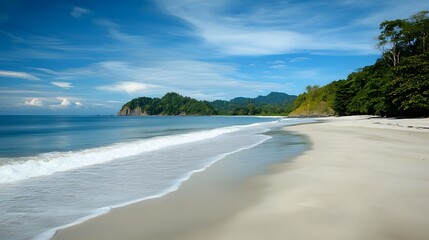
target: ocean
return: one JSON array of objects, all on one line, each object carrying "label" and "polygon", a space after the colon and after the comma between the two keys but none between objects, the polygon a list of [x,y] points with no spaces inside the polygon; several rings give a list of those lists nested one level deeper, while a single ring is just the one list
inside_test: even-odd
[{"label": "ocean", "polygon": [[193,116],[184,117],[158,116],[136,117],[96,116],[0,116],[0,239],[12,239],[16,240],[31,239],[50,239],[58,229],[82,222],[88,219],[108,212],[113,208],[127,205],[139,201],[160,197],[179,188],[180,184],[190,178],[193,173],[202,171],[218,161],[235,154],[242,158],[240,179],[264,173],[273,164],[285,161],[305,150],[307,146],[304,137],[279,130],[288,125],[312,121],[311,119],[296,119],[249,117]]}]

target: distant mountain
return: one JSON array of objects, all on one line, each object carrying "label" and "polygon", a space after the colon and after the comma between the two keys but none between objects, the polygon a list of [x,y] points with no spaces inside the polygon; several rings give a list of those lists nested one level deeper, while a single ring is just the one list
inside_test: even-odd
[{"label": "distant mountain", "polygon": [[270,104],[282,104],[288,102],[293,102],[296,98],[297,97],[293,95],[289,95],[285,93],[276,92],[272,92],[267,95],[268,96],[263,96],[261,95],[255,98],[249,98],[239,97],[235,98],[230,101],[231,103],[240,104],[248,104],[250,103],[259,105]]},{"label": "distant mountain", "polygon": [[276,92],[272,92],[265,96],[261,96],[261,95],[256,98],[255,97],[255,102],[257,102],[263,104],[278,104],[291,103],[295,100],[297,96],[293,95],[289,95],[285,93]]},{"label": "distant mountain", "polygon": [[211,103],[218,113],[222,115],[287,115],[291,111],[293,107],[293,103],[298,96],[293,95],[289,95],[285,93],[276,92],[272,92],[265,96],[260,96],[253,98],[238,97],[228,101],[217,100]]},{"label": "distant mountain", "polygon": [[255,98],[249,98],[239,97],[235,98],[230,101],[218,100],[212,102],[204,101],[200,101],[187,97],[182,96],[176,93],[168,93],[161,98],[157,98],[141,97],[133,99],[124,105],[118,113],[117,116],[135,116],[158,115],[285,115],[291,111],[296,96],[277,92],[273,92],[265,96],[259,96]]}]

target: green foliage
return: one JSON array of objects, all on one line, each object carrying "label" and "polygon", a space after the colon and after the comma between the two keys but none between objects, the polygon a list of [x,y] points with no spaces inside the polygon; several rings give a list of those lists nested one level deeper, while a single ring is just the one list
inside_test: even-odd
[{"label": "green foliage", "polygon": [[429,51],[424,54],[418,55],[407,58],[394,70],[396,76],[393,80],[391,84],[392,91],[389,94],[395,107],[400,115],[414,116],[429,115]]},{"label": "green foliage", "polygon": [[145,97],[134,99],[125,105],[133,109],[139,107],[142,111],[150,115],[162,114],[171,115],[189,114],[194,115],[210,115],[214,114],[229,115],[284,115],[291,112],[290,116],[323,116],[336,114],[341,115],[364,114],[387,116],[429,116],[429,22],[428,11],[422,11],[406,19],[399,19],[391,21],[385,21],[380,24],[379,46],[382,51],[382,58],[378,59],[376,63],[358,70],[350,74],[346,80],[340,80],[322,87],[316,86],[308,86],[307,91],[297,97],[281,93],[271,93],[266,96],[260,96],[256,98],[236,98],[229,101],[218,100],[213,102],[198,101],[175,93],[168,93],[162,99]]},{"label": "green foliage", "polygon": [[208,102],[204,101],[199,101],[188,97],[184,97],[176,93],[168,93],[161,98],[154,98],[142,97],[136,98],[125,104],[123,108],[128,106],[131,110],[140,107],[141,111],[149,115],[213,115],[217,113],[212,106]]},{"label": "green foliage", "polygon": [[385,21],[380,24],[381,33],[378,38],[380,50],[383,52],[383,56],[391,66],[395,67],[400,63],[402,58],[422,54],[428,51],[429,22],[428,11],[422,11],[406,19],[398,19],[390,21]]},{"label": "green foliage", "polygon": [[160,104],[160,100],[161,99],[157,98],[140,97],[132,100],[123,106],[127,106],[131,109],[134,109],[138,107],[140,107],[143,113],[144,112],[145,112],[149,115],[157,115],[162,113],[163,109],[161,105]]},{"label": "green foliage", "polygon": [[216,110],[220,115],[287,115],[293,108],[293,103],[297,96],[276,92],[272,92],[266,96],[259,96],[255,98],[247,98],[241,97],[235,98],[230,101],[217,100],[210,103]]},{"label": "green foliage", "polygon": [[335,98],[333,104],[333,108],[338,115],[366,114],[377,115],[386,115],[391,108],[389,100],[386,96],[390,88],[389,83],[391,80],[393,75],[392,70],[382,59],[372,66],[368,66],[350,74],[346,80],[339,81],[335,93]]},{"label": "green foliage", "polygon": [[[383,53],[383,58],[378,60],[374,65],[368,66],[350,74],[346,80],[341,80],[336,82],[333,102],[332,107],[338,115],[371,114],[385,116],[425,116],[429,115],[429,49],[428,45],[429,25],[429,19],[427,10],[414,15],[408,19],[401,20],[385,21],[380,25],[381,32],[379,38],[379,46]],[[305,103],[306,96],[299,95],[295,104],[297,109]],[[307,94],[315,89],[309,88]]]},{"label": "green foliage", "polygon": [[200,101],[171,92],[164,95],[161,99],[157,98],[141,97],[133,99],[122,107],[123,109],[127,107],[133,110],[140,108],[141,112],[148,115],[224,115],[285,115],[291,111],[293,102],[296,96],[290,95],[283,93],[271,93],[266,96],[259,96],[256,98],[236,98],[230,101],[217,100],[212,102]]},{"label": "green foliage", "polygon": [[307,86],[305,93],[299,95],[295,101],[294,106],[294,110],[288,116],[327,116],[334,115],[335,111],[331,108],[334,100],[337,82],[334,82],[320,88],[318,85],[312,86]]}]

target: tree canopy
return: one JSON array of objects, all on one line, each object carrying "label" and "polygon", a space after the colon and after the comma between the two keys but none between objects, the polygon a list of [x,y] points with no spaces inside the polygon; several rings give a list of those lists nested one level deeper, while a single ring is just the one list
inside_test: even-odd
[{"label": "tree canopy", "polygon": [[127,108],[133,109],[140,108],[141,112],[147,115],[212,115],[217,113],[212,106],[208,102],[204,101],[199,101],[188,97],[184,97],[174,92],[171,92],[164,95],[161,99],[157,98],[141,97],[133,99],[122,107],[122,109]]}]

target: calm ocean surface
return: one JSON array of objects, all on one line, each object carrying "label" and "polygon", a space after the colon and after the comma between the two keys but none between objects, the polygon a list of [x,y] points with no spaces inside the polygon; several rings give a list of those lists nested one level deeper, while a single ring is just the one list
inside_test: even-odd
[{"label": "calm ocean surface", "polygon": [[165,116],[143,117],[91,116],[0,116],[0,239],[49,239],[57,229],[108,212],[111,208],[125,205],[138,201],[162,196],[176,189],[195,172],[203,170],[215,162],[233,154],[243,157],[243,172],[250,174],[262,174],[268,165],[287,160],[287,156],[293,156],[305,150],[306,144],[302,137],[279,131],[283,127],[295,123],[313,121],[309,119],[290,119],[247,117],[169,117]]}]

